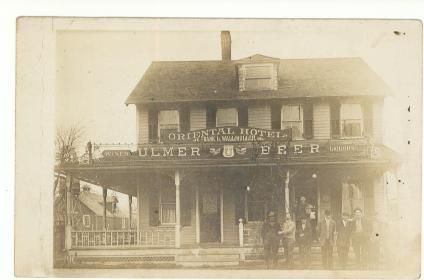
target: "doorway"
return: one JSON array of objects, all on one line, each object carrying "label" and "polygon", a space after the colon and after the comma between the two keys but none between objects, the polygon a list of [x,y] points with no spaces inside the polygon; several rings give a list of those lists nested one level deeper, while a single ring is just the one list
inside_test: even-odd
[{"label": "doorway", "polygon": [[220,209],[221,208],[220,201],[220,192],[215,189],[200,190],[199,200],[200,228],[200,243],[220,242],[221,238]]}]

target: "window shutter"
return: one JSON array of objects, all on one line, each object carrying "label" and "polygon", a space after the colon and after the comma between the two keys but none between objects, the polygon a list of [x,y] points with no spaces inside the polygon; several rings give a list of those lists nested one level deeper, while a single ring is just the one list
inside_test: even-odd
[{"label": "window shutter", "polygon": [[307,139],[311,139],[313,136],[313,111],[312,102],[306,102],[304,105],[303,114],[304,114],[303,118],[304,120],[303,124],[304,128],[304,138]]},{"label": "window shutter", "polygon": [[282,108],[281,104],[277,102],[275,105],[274,102],[271,106],[271,129],[281,129],[281,108]]},{"label": "window shutter", "polygon": [[216,127],[216,106],[212,105],[210,105],[207,107],[206,124],[207,128],[212,128]]},{"label": "window shutter", "polygon": [[332,138],[336,138],[340,137],[340,104],[338,101],[334,101],[330,103],[330,111],[331,127],[330,132],[331,130],[331,136]]},{"label": "window shutter", "polygon": [[191,215],[193,196],[193,192],[191,186],[183,185],[185,186],[181,186],[181,191],[180,195],[181,203],[181,225],[184,226],[190,226],[191,224]]},{"label": "window shutter", "polygon": [[372,136],[373,134],[373,109],[372,102],[367,100],[368,101],[363,102],[362,106],[363,114],[364,134],[364,135],[368,136]]},{"label": "window shutter", "polygon": [[160,224],[159,209],[159,190],[157,189],[150,188],[148,189],[149,193],[149,225],[152,226],[157,226]]},{"label": "window shutter", "polygon": [[248,125],[248,110],[246,105],[241,105],[238,109],[238,126],[241,127],[247,127]]},{"label": "window shutter", "polygon": [[156,143],[158,139],[158,111],[155,109],[149,109],[148,116],[149,129],[148,133],[149,137],[149,143]]},{"label": "window shutter", "polygon": [[179,120],[180,126],[180,131],[184,133],[190,131],[190,112],[188,108],[184,107],[185,108],[181,108],[179,114],[180,122]]}]

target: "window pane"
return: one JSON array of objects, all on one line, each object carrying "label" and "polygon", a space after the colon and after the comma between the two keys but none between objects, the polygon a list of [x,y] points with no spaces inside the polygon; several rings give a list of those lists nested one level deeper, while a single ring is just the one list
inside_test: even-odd
[{"label": "window pane", "polygon": [[361,120],[344,120],[343,123],[343,136],[354,137],[358,137],[362,135],[361,130]]},{"label": "window pane", "polygon": [[161,219],[162,223],[167,224],[171,223],[175,223],[176,219],[176,208],[175,203],[162,203],[161,206],[161,214],[162,212]]},{"label": "window pane", "polygon": [[353,119],[362,119],[362,109],[360,104],[341,104],[340,112],[341,118],[342,120]]},{"label": "window pane", "polygon": [[245,84],[246,91],[247,90],[253,90],[270,89],[271,87],[271,79],[269,78],[260,78],[256,79],[246,79]]},{"label": "window pane", "polygon": [[299,121],[302,119],[301,114],[301,106],[297,105],[284,105],[282,109],[282,120],[285,121]]},{"label": "window pane", "polygon": [[164,203],[175,203],[176,199],[176,196],[175,187],[171,187],[167,186],[165,187],[161,187],[161,202]]},{"label": "window pane", "polygon": [[230,126],[237,126],[238,124],[238,113],[236,108],[223,108],[217,110],[216,117],[217,121],[216,125],[217,127]]},{"label": "window pane", "polygon": [[179,121],[179,114],[177,110],[165,110],[159,112],[158,120],[160,125],[177,125],[178,127]]},{"label": "window pane", "polygon": [[263,65],[259,66],[257,65],[255,66],[246,66],[246,79],[258,79],[262,78],[269,79],[271,78],[271,69],[272,65]]},{"label": "window pane", "polygon": [[263,221],[265,217],[265,202],[263,201],[249,201],[248,204],[248,220],[251,221]]}]

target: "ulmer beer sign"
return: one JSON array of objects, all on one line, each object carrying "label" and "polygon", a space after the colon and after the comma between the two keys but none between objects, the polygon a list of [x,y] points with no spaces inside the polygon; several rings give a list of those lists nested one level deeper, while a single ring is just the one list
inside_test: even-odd
[{"label": "ulmer beer sign", "polygon": [[204,129],[182,133],[178,132],[168,132],[161,135],[160,143],[156,144],[143,144],[138,146],[136,151],[126,150],[104,150],[102,160],[151,160],[184,159],[255,159],[262,158],[288,160],[293,159],[308,158],[308,156],[330,157],[334,156],[338,157],[342,156],[349,157],[363,157],[367,155],[369,147],[365,144],[351,144],[320,142],[322,143],[315,143],[299,141],[291,142],[291,130],[269,130],[249,127],[245,128],[241,127],[223,127],[221,128],[214,128]]}]

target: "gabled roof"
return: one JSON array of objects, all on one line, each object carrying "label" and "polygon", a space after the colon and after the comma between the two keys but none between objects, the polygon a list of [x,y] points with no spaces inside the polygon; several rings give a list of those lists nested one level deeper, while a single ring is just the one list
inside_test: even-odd
[{"label": "gabled roof", "polygon": [[[240,60],[227,61],[223,60],[213,61],[169,61],[153,62],[127,99],[125,104],[163,102],[222,100],[287,98],[302,97],[349,96],[361,96],[365,95],[380,96],[390,94],[390,90],[380,77],[360,58],[330,58],[308,59],[277,59],[257,54]],[[239,92],[238,85],[237,64],[251,62],[274,61],[278,62],[278,89],[265,91],[249,91]]]},{"label": "gabled roof", "polygon": [[[103,198],[101,194],[97,194],[97,193],[86,191],[82,191],[79,195],[79,200],[97,216],[103,216]],[[116,207],[116,211],[113,215],[109,210],[106,210],[106,215],[112,217],[110,216],[121,217],[126,217],[125,213],[120,209],[118,203],[117,203]],[[116,197],[110,196],[108,196],[106,200],[108,202],[114,202],[112,201],[118,202]]]}]

